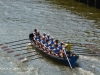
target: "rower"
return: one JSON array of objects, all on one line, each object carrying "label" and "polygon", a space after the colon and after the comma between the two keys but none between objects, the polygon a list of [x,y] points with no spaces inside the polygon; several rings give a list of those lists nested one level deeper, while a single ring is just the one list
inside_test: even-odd
[{"label": "rower", "polygon": [[44,50],[46,42],[45,38],[42,38],[41,43],[40,41],[41,45],[41,49],[42,47]]},{"label": "rower", "polygon": [[67,40],[67,44],[65,44],[66,53],[69,57],[70,55],[70,53],[71,45]]},{"label": "rower", "polygon": [[50,42],[50,44],[54,44],[54,39],[55,38],[51,37]]},{"label": "rower", "polygon": [[43,32],[43,38],[47,39],[46,38],[46,34],[47,33]]},{"label": "rower", "polygon": [[64,52],[63,48],[64,50],[63,46],[63,42],[61,42],[59,46],[59,56],[62,57],[63,57],[64,53]]},{"label": "rower", "polygon": [[46,40],[50,41],[50,36],[51,35],[47,34]]},{"label": "rower", "polygon": [[36,37],[37,33],[37,29],[34,29],[33,35],[34,34]]},{"label": "rower", "polygon": [[41,47],[41,42],[42,40],[40,35],[39,35],[37,40],[37,44],[40,49]]},{"label": "rower", "polygon": [[48,40],[46,40],[46,43],[44,45],[45,48],[44,49],[48,48],[50,46]]},{"label": "rower", "polygon": [[63,42],[61,42],[59,48],[59,50],[62,50],[63,48]]},{"label": "rower", "polygon": [[44,48],[45,52],[49,52],[49,47],[50,45],[48,40],[46,40],[46,45],[45,43]]},{"label": "rower", "polygon": [[57,48],[59,46],[58,41],[59,40],[55,40],[54,46],[55,44],[56,46]]},{"label": "rower", "polygon": [[59,55],[59,49],[56,44],[55,46],[54,44],[54,51],[56,56],[58,57]]}]

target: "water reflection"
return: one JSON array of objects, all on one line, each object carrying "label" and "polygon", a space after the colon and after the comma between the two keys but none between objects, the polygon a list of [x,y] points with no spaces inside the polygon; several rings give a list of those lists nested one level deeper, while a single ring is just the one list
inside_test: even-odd
[{"label": "water reflection", "polygon": [[96,24],[97,23],[99,22],[100,24],[100,9],[97,9],[93,7],[88,6],[82,3],[79,3],[74,0],[45,0],[48,1],[50,3],[54,4],[59,5],[59,8],[66,8],[67,10],[71,10],[71,13],[76,14],[80,16],[84,17],[91,20],[95,20]]}]

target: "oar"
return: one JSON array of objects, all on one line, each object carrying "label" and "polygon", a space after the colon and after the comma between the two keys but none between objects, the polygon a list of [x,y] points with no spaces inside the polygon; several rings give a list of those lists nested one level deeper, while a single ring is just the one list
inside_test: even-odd
[{"label": "oar", "polygon": [[9,46],[10,47],[20,45],[28,43],[31,43],[29,42],[24,42],[26,43],[22,43]]},{"label": "oar", "polygon": [[70,49],[77,50],[82,50],[80,49],[85,50],[89,50],[86,48],[72,48]]},{"label": "oar", "polygon": [[6,48],[8,48],[8,46],[5,46],[1,47],[1,49]]},{"label": "oar", "polygon": [[37,51],[29,51],[31,52],[21,53],[23,54],[17,54],[13,56],[18,56],[30,53],[35,52]]},{"label": "oar", "polygon": [[72,69],[72,67],[68,58],[66,52],[64,48],[64,52],[69,64],[71,69]]},{"label": "oar", "polygon": [[23,47],[27,47],[25,46],[22,46],[13,48],[12,49],[22,48]]},{"label": "oar", "polygon": [[90,53],[92,54],[82,53],[75,53],[79,55],[90,56],[100,56],[99,54],[94,54]]},{"label": "oar", "polygon": [[[17,51],[28,50],[26,49],[23,49],[19,50],[11,50],[6,53],[11,53]],[[27,49],[31,49],[33,48],[29,48]]]},{"label": "oar", "polygon": [[28,43],[31,43],[29,42],[24,42],[26,43],[22,43],[9,46],[4,46],[0,47],[3,48],[1,49],[10,47],[20,45]]},{"label": "oar", "polygon": [[8,44],[21,41],[27,40],[29,39],[24,39],[20,40],[9,42],[2,44],[0,44],[0,46],[5,45],[3,44]]},{"label": "oar", "polygon": [[[82,43],[71,43],[73,42],[69,43],[73,46],[75,46],[86,47],[88,45],[93,46],[91,47],[96,47],[92,45],[94,44],[90,44]],[[66,43],[65,41],[64,43]]]},{"label": "oar", "polygon": [[26,57],[21,57],[17,59],[20,60],[30,57],[37,55],[41,55],[39,54],[33,54],[35,55],[31,55]]},{"label": "oar", "polygon": [[38,58],[34,58],[29,60],[28,59],[21,61],[24,63],[29,61],[39,59],[44,57],[36,57]]},{"label": "oar", "polygon": [[[16,49],[24,47],[25,47],[27,46],[22,46],[20,47],[13,48],[11,49]],[[3,48],[4,51],[8,50],[12,50],[8,48]],[[8,51],[8,53],[9,53],[13,51]]]}]

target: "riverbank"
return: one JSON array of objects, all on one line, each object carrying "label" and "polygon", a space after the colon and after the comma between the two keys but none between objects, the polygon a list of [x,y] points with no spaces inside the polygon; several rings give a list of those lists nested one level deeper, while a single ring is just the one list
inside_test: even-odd
[{"label": "riverbank", "polygon": [[76,1],[84,3],[90,6],[92,6],[96,8],[100,9],[100,0],[76,0]]}]

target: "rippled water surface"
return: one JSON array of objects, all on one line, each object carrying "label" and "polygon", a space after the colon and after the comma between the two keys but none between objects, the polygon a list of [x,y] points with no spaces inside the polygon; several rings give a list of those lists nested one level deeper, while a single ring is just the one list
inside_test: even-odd
[{"label": "rippled water surface", "polygon": [[[0,43],[4,43],[6,42],[24,39],[28,38],[28,34],[33,31],[34,28],[37,28],[41,33],[43,32],[47,32],[45,33],[49,34],[56,39],[58,39],[61,41],[65,41],[69,40],[70,42],[77,43],[90,43],[94,44],[97,48],[100,48],[100,10],[92,7],[90,7],[81,3],[79,3],[73,0],[0,0]],[[27,51],[23,50],[22,49],[23,48],[18,48],[14,50],[21,50],[23,51],[16,51],[12,53],[8,53],[2,49],[0,49],[0,75],[68,75],[66,74],[71,75],[100,75],[100,59],[99,57],[81,56],[77,62],[79,65],[79,67],[72,70],[68,67],[55,63],[49,60],[50,59],[43,58],[31,61],[24,63],[20,63],[22,62],[17,59],[22,56],[16,57],[13,56],[18,53],[23,53]],[[31,52],[30,54],[23,55],[21,55],[25,57],[32,54]],[[13,44],[6,44],[9,46],[15,44],[17,43],[12,43]],[[24,40],[22,42],[26,42],[29,40]],[[26,43],[24,45],[25,46],[28,44]],[[20,42],[16,42],[18,43],[22,43]],[[14,48],[16,47],[12,47],[10,48]],[[23,45],[20,45],[20,46],[24,46]],[[34,57],[29,57],[32,58]]]}]

